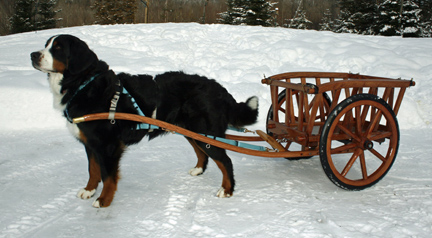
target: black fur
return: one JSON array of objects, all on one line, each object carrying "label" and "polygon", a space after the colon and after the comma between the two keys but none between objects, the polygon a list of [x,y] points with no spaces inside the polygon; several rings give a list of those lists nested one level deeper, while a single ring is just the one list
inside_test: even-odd
[{"label": "black fur", "polygon": [[[135,100],[145,115],[151,117],[156,108],[156,118],[185,128],[195,132],[223,137],[229,123],[235,126],[242,126],[254,123],[259,112],[256,108],[252,109],[247,103],[237,103],[227,90],[215,81],[202,76],[186,74],[182,72],[169,72],[153,77],[149,75],[130,75],[125,73],[115,74],[104,61],[100,61],[94,52],[89,49],[86,43],[73,36],[67,35],[55,36],[53,45],[50,52],[54,59],[64,65],[63,78],[61,82],[62,104],[67,105],[69,116],[73,118],[93,113],[108,112],[111,100],[116,90],[116,84],[118,79]],[[105,182],[109,177],[117,185],[119,161],[125,146],[137,143],[146,135],[151,139],[165,133],[161,130],[135,130],[136,123],[118,120],[114,125],[107,120],[81,123],[77,125],[80,131],[79,139],[84,145],[91,165],[92,159],[100,168],[100,178],[104,183],[104,189],[99,200],[101,206],[108,206],[113,198],[105,197]],[[206,148],[204,143],[188,139],[192,145],[196,145],[200,148],[197,152],[198,157],[210,157],[217,162],[222,171],[226,170],[227,176],[223,183],[225,195],[231,195],[235,186],[232,164],[224,149],[214,147]],[[137,113],[128,95],[121,94],[116,112]],[[96,78],[77,93],[78,88],[92,77]],[[33,65],[37,64],[37,52],[33,52],[32,57]],[[203,170],[208,162],[205,158]],[[247,100],[257,100],[255,97]],[[93,187],[88,185],[87,190]]]}]

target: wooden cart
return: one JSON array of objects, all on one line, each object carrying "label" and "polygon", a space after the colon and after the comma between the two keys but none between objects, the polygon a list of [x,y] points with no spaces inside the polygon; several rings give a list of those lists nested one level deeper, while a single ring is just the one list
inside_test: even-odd
[{"label": "wooden cart", "polygon": [[[372,186],[385,176],[394,162],[397,154],[400,134],[396,116],[399,110],[406,88],[416,84],[413,80],[394,79],[347,73],[295,72],[276,75],[263,79],[262,83],[270,86],[272,104],[267,115],[266,132],[256,130],[257,136],[241,136],[227,134],[225,138],[214,138],[210,136],[202,135],[168,123],[147,117],[130,114],[116,113],[115,118],[121,120],[129,120],[153,125],[204,142],[208,144],[244,154],[266,157],[283,157],[291,159],[306,158],[319,155],[324,172],[335,185],[348,190],[359,190]],[[95,120],[108,119],[108,113],[97,113],[74,119],[75,123]],[[252,146],[242,146],[241,141],[254,142],[266,141],[272,148],[262,150]]]}]

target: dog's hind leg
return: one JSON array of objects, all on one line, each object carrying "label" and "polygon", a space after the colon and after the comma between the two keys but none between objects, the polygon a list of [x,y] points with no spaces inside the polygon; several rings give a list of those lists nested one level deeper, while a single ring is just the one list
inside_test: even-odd
[{"label": "dog's hind leg", "polygon": [[206,146],[206,144],[201,142],[197,142],[197,145],[208,155],[213,159],[221,171],[223,176],[222,183],[221,187],[217,193],[217,196],[222,198],[225,197],[229,197],[233,195],[235,184],[233,169],[233,166],[231,160],[226,153],[226,150],[224,149],[213,146]]},{"label": "dog's hind leg", "polygon": [[84,199],[88,199],[92,197],[95,193],[99,183],[101,180],[101,175],[100,166],[93,152],[86,146],[85,147],[88,159],[89,166],[88,171],[89,169],[89,179],[86,187],[82,189],[78,192],[77,197]]},{"label": "dog's hind leg", "polygon": [[195,167],[189,170],[189,174],[193,176],[196,176],[202,174],[206,170],[208,162],[208,155],[204,153],[202,149],[198,146],[195,140],[186,137],[186,138],[192,146],[193,147],[198,159],[197,163]]},{"label": "dog's hind leg", "polygon": [[232,162],[228,156],[222,160],[217,159],[213,159],[221,171],[223,175],[221,188],[217,191],[217,196],[222,198],[225,197],[231,197],[233,194],[235,183],[234,179]]}]

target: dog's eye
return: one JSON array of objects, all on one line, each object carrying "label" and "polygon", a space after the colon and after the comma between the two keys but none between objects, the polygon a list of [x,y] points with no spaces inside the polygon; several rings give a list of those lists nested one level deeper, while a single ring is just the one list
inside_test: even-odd
[{"label": "dog's eye", "polygon": [[54,48],[56,50],[60,50],[61,48],[61,46],[59,45],[55,45]]}]

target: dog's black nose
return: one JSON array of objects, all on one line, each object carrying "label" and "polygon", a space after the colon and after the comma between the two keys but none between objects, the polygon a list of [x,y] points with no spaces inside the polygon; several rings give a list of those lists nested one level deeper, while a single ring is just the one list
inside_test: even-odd
[{"label": "dog's black nose", "polygon": [[31,53],[31,60],[34,61],[38,60],[40,57],[41,53],[39,52],[35,52]]}]

